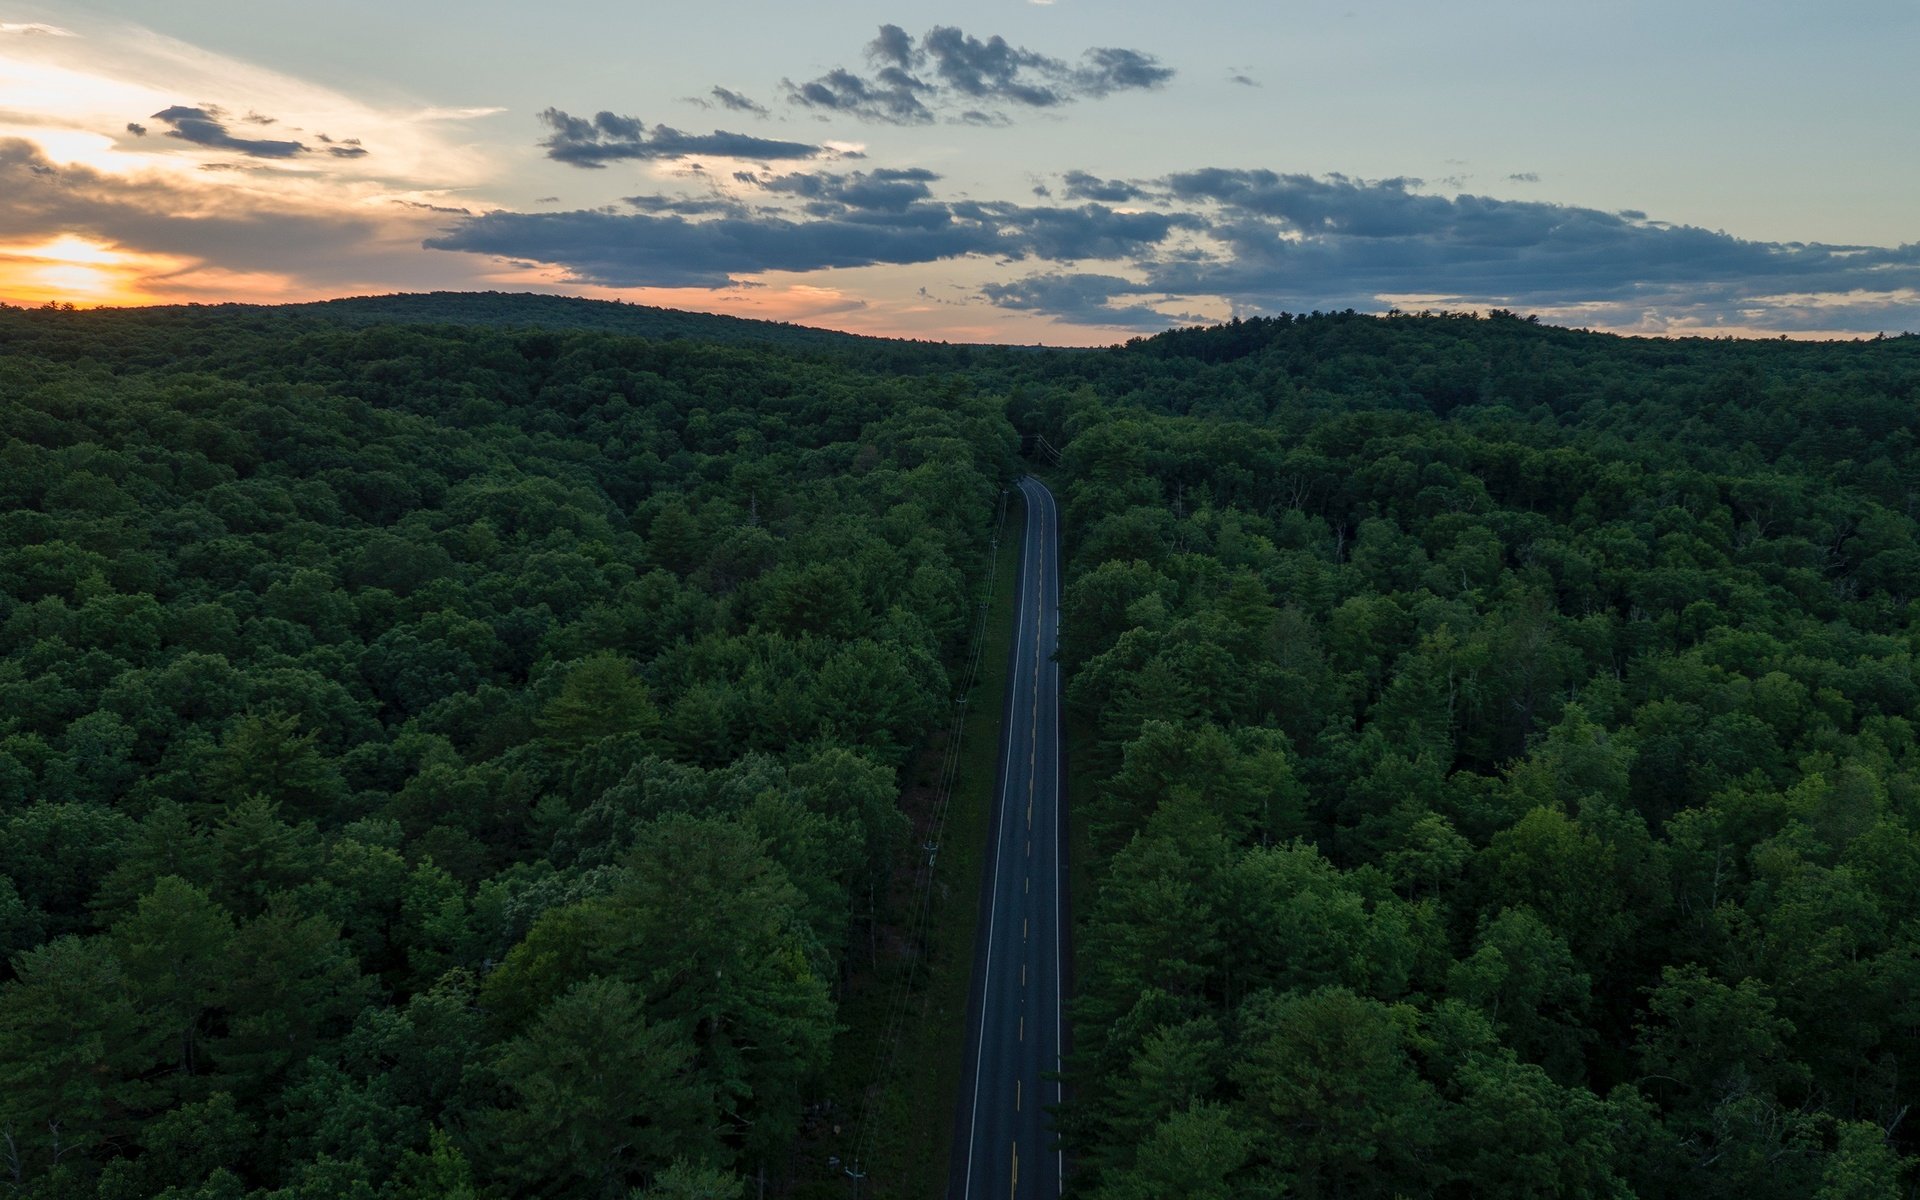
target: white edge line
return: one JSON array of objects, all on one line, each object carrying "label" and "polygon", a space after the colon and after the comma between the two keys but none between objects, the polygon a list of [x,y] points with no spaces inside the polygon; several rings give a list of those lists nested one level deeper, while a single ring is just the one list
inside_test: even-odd
[{"label": "white edge line", "polygon": [[[991,976],[999,878],[1002,856],[1002,837],[994,845],[994,874],[990,892],[989,939],[981,988],[980,1029],[976,1047],[976,1070],[970,1114],[967,1168],[963,1185],[963,1200],[973,1194],[971,1185],[977,1140],[978,1107]],[[1012,678],[1017,679],[1021,660],[1025,654],[1027,643],[1026,605],[1021,604]],[[1001,782],[999,823],[1003,832],[1009,773],[1003,772]],[[1028,544],[1033,545],[1032,529],[1034,522],[1033,506],[1028,504]],[[1008,741],[1009,759],[1011,752],[1010,738],[1015,725],[1009,722],[1003,734],[1003,741]],[[1022,587],[1031,577],[1031,572],[1022,570]]]},{"label": "white edge line", "polygon": [[[1056,737],[1055,752],[1050,768],[1053,772],[1054,878],[1054,914],[1056,941],[1055,963],[1056,967],[1056,1076],[1062,1071],[1063,1035],[1063,930],[1060,915],[1060,904],[1063,882],[1058,866],[1065,849],[1060,840],[1060,810],[1061,806],[1059,756],[1064,748],[1060,725],[1059,686],[1059,666],[1057,658],[1049,664],[1053,687],[1054,710],[1053,714]],[[1050,490],[1041,485],[1047,496],[1048,515],[1054,525],[1050,544],[1055,550],[1054,588],[1058,593],[1059,573],[1057,557],[1057,508]],[[1064,1150],[1056,1148],[1056,1196],[1062,1194],[1064,1186]],[[1064,1102],[1063,1080],[1056,1077],[1056,1106]],[[1056,656],[1058,645],[1058,602],[1054,606],[1054,638]],[[1043,589],[1042,604],[1047,599]]]}]

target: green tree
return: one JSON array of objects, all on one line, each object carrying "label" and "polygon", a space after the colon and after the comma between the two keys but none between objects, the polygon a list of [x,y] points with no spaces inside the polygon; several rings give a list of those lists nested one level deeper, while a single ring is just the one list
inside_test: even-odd
[{"label": "green tree", "polygon": [[264,914],[238,929],[230,945],[225,970],[225,1034],[213,1044],[213,1056],[223,1077],[231,1078],[243,1095],[262,1096],[311,1054],[339,1038],[372,997],[372,983],[363,977],[335,922],[324,916],[303,916],[289,900],[272,901]]},{"label": "green tree", "polygon": [[[169,1034],[160,1052],[181,1077],[189,1077],[201,1072],[201,1049],[212,1013],[221,1006],[227,994],[231,951],[235,930],[231,915],[204,892],[173,876],[161,878],[130,915],[113,925],[109,936],[133,1001],[153,1024]],[[171,1085],[177,1092],[188,1093],[192,1085],[180,1077]]]},{"label": "green tree", "polygon": [[648,1022],[642,1002],[624,982],[593,978],[575,985],[545,1008],[524,1033],[501,1048],[498,1069],[515,1102],[486,1115],[481,1125],[500,1181],[522,1195],[623,1197],[634,1184],[689,1151],[709,1156],[719,1153],[706,1121],[714,1099],[692,1067],[695,1051],[684,1030],[671,1023]]},{"label": "green tree", "polygon": [[346,787],[338,769],[321,754],[317,746],[319,730],[298,733],[299,719],[287,714],[244,715],[232,727],[205,768],[204,781],[210,801],[216,805],[233,805],[257,795],[303,818],[325,818],[337,815],[346,797]]},{"label": "green tree", "polygon": [[1421,1193],[1437,1183],[1429,1157],[1442,1138],[1437,1099],[1430,1085],[1419,1076],[1412,1054],[1416,1039],[1416,1014],[1410,1007],[1367,1000],[1339,987],[1292,995],[1260,994],[1242,1007],[1242,1055],[1230,1072],[1244,1095],[1256,1135],[1256,1153],[1281,1168],[1291,1189],[1304,1196],[1386,1196]]},{"label": "green tree", "polygon": [[159,1057],[155,1038],[170,1042],[177,1031],[157,1029],[144,1010],[132,1001],[119,963],[106,940],[65,936],[14,957],[14,979],[0,988],[0,1129],[11,1142],[22,1174],[48,1171],[72,1156],[87,1154],[122,1140],[154,1098],[154,1090],[142,1079]]},{"label": "green tree", "polygon": [[630,1200],[745,1200],[745,1182],[732,1173],[715,1168],[694,1166],[685,1159],[678,1159],[655,1177],[650,1186],[630,1193]]},{"label": "green tree", "polygon": [[606,652],[577,662],[568,671],[558,693],[544,705],[536,724],[542,733],[564,745],[576,747],[602,738],[630,733],[648,734],[654,730],[658,719],[645,682],[637,674],[631,661]]}]

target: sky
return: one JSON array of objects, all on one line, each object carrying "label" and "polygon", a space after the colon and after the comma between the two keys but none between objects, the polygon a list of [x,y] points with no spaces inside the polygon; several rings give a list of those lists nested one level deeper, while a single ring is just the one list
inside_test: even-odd
[{"label": "sky", "polygon": [[1846,337],[1920,330],[1920,132],[1911,87],[1920,8],[1913,0],[1590,0],[1586,3],[1233,0],[995,0],[834,4],[464,0],[459,4],[209,0],[0,2],[0,303],[100,305],[286,301],[433,289],[538,291],[626,300],[890,335],[964,341],[1098,345],[1167,327],[1285,311],[1509,308],[1557,324],[1648,334]]}]

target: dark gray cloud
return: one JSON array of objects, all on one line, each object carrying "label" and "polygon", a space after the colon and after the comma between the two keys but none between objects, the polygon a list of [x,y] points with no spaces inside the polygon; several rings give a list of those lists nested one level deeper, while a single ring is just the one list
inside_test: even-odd
[{"label": "dark gray cloud", "polygon": [[1150,54],[1127,48],[1094,47],[1077,64],[1014,45],[997,35],[982,40],[952,26],[936,26],[916,41],[899,26],[888,24],[866,47],[868,75],[841,66],[807,82],[783,81],[789,101],[806,108],[885,123],[924,124],[945,113],[966,124],[1005,124],[1007,109],[1050,109],[1084,98],[1100,98],[1118,91],[1158,88],[1175,75]]},{"label": "dark gray cloud", "polygon": [[1065,101],[1061,81],[1071,73],[1064,62],[1012,45],[996,34],[984,41],[968,35],[956,27],[944,26],[931,29],[922,39],[914,64],[928,66],[943,84],[962,95],[976,99],[997,99],[1034,107],[1051,107]]},{"label": "dark gray cloud", "polygon": [[724,214],[746,217],[754,211],[742,202],[720,195],[697,197],[671,196],[657,194],[627,196],[624,201],[638,212],[653,214],[667,213],[688,216]]},{"label": "dark gray cloud", "polygon": [[541,144],[551,159],[582,168],[603,168],[609,161],[670,159],[696,155],[770,160],[815,158],[826,152],[823,147],[804,143],[769,139],[721,130],[706,134],[691,134],[660,124],[650,129],[639,119],[602,110],[591,119],[574,116],[551,106],[538,117],[552,132]]},{"label": "dark gray cloud", "polygon": [[726,287],[734,275],[872,265],[878,263],[912,264],[993,251],[993,240],[989,232],[951,221],[936,229],[887,229],[841,219],[795,220],[780,217],[726,216],[696,222],[678,214],[614,214],[580,211],[553,214],[493,213],[464,222],[425,242],[428,248],[465,251],[565,267],[576,280],[611,286]]},{"label": "dark gray cloud", "polygon": [[1253,88],[1261,88],[1262,84],[1248,75],[1241,73],[1236,73],[1229,76],[1229,82],[1242,86]]},{"label": "dark gray cloud", "polygon": [[750,172],[737,173],[735,179],[772,193],[795,196],[809,201],[808,211],[816,215],[836,215],[849,210],[881,211],[898,213],[931,198],[931,184],[941,177],[922,168],[902,169],[880,169],[842,174],[823,172],[796,173],[763,177]]},{"label": "dark gray cloud", "polygon": [[1144,198],[1145,192],[1133,183],[1121,180],[1107,180],[1079,170],[1069,170],[1062,178],[1065,195],[1069,198],[1111,203],[1125,203]]},{"label": "dark gray cloud", "polygon": [[1114,275],[1077,273],[1042,273],[1003,283],[985,285],[982,296],[997,307],[1039,313],[1085,325],[1160,330],[1177,323],[1174,318],[1137,305],[1114,305],[1115,298],[1142,295],[1142,286]]},{"label": "dark gray cloud", "polygon": [[1529,171],[1509,174],[1506,180],[1516,183],[1536,183],[1540,181],[1538,173]]},{"label": "dark gray cloud", "polygon": [[[1721,232],[1648,220],[1644,215],[1469,195],[1447,197],[1420,193],[1415,179],[1373,181],[1209,168],[1167,176],[1145,189],[1205,223],[1205,248],[1134,257],[1142,293],[1225,299],[1242,311],[1385,307],[1395,297],[1434,297],[1445,304],[1630,314],[1616,324],[1683,321],[1788,328],[1907,328],[1920,322],[1920,245],[1884,248],[1753,242]],[[1079,321],[1114,295],[1096,277],[1054,274],[988,298]]]},{"label": "dark gray cloud", "polygon": [[891,67],[907,70],[914,68],[916,53],[912,38],[901,26],[884,23],[867,49],[868,59],[882,68]]},{"label": "dark gray cloud", "polygon": [[1103,97],[1117,91],[1130,90],[1148,90],[1160,87],[1172,79],[1176,72],[1161,65],[1155,57],[1136,50],[1122,48],[1096,47],[1086,53],[1084,66],[1075,71],[1074,78],[1079,90],[1088,96]]},{"label": "dark gray cloud", "polygon": [[964,258],[1022,265],[974,293],[994,306],[1099,327],[1146,329],[1193,319],[1181,310],[1227,308],[1244,313],[1408,306],[1516,308],[1567,321],[1651,330],[1920,328],[1920,245],[1887,248],[1758,242],[1624,212],[1487,196],[1436,194],[1417,178],[1370,179],[1210,167],[1144,180],[1110,179],[1076,169],[1060,176],[1057,202],[1037,188],[1038,202],[945,198],[937,174],[924,168],[865,170],[738,171],[729,179],[710,178],[708,196],[633,196],[626,210],[486,214],[454,222],[427,246],[563,267],[577,281],[613,286],[723,287],[764,272],[933,263]]},{"label": "dark gray cloud", "polygon": [[1009,202],[960,201],[949,206],[955,214],[965,219],[997,224],[1010,231],[1017,231],[1023,253],[1008,257],[1031,257],[1058,262],[1122,259],[1155,249],[1177,231],[1203,229],[1205,223],[1188,214],[1153,212],[1121,212],[1096,203],[1077,206],[1024,206]]},{"label": "dark gray cloud", "polygon": [[136,137],[144,137],[148,133],[148,129],[145,125],[135,122],[128,122],[125,127],[126,131]]},{"label": "dark gray cloud", "polygon": [[806,176],[773,177],[777,188],[802,196],[817,189],[822,214],[756,212],[741,206],[715,206],[722,215],[693,221],[685,208],[636,197],[642,212],[492,213],[458,223],[425,243],[428,247],[564,266],[577,280],[611,286],[727,286],[735,275],[891,264],[918,264],[970,256],[1009,260],[1071,261],[1143,254],[1181,227],[1183,218],[1166,214],[1130,214],[1091,204],[1078,207],[1030,207],[1009,203],[919,201],[898,206],[857,207],[847,199],[878,183],[925,183],[926,179],[878,180],[871,174],[828,181]]},{"label": "dark gray cloud", "polygon": [[932,86],[900,68],[887,67],[871,80],[842,68],[837,68],[814,80],[799,84],[783,80],[790,101],[805,107],[876,121],[902,125],[931,123],[935,113],[920,97],[933,94]]},{"label": "dark gray cloud", "polygon": [[308,147],[298,141],[244,138],[232,134],[226,123],[225,114],[216,107],[175,105],[151,115],[151,119],[172,126],[165,135],[197,145],[236,152],[255,158],[286,159],[308,153]]},{"label": "dark gray cloud", "polygon": [[715,86],[709,91],[713,102],[731,111],[742,112],[758,116],[768,116],[768,109],[763,105],[742,94],[721,86]]}]

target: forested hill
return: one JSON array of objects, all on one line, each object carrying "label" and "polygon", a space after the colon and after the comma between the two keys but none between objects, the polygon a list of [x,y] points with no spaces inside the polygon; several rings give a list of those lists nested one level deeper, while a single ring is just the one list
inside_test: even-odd
[{"label": "forested hill", "polygon": [[44,1197],[599,1195],[723,1195],[736,1173],[788,1178],[805,1109],[820,1100],[850,946],[866,947],[906,819],[898,803],[903,765],[947,711],[1015,441],[998,403],[956,380],[937,385],[747,347],[558,331],[210,323],[204,315],[0,311],[0,1157],[13,1193]]},{"label": "forested hill", "polygon": [[1528,1196],[1895,1197],[1911,1194],[1920,1039],[1920,535],[1920,460],[1914,440],[1920,339],[1832,345],[1636,341],[1541,328],[1520,320],[1334,316],[1175,333],[1092,359],[1082,380],[1020,393],[1015,418],[1064,448],[1064,522],[1072,544],[1061,618],[1078,820],[1091,837],[1091,900],[1082,909],[1067,1145],[1086,1196]]},{"label": "forested hill", "polygon": [[[1768,397],[1783,405],[1837,404],[1842,424],[1870,437],[1911,425],[1920,381],[1920,335],[1830,342],[1634,338],[1553,327],[1507,314],[1379,317],[1338,313],[1246,320],[1137,338],[1116,351],[1046,361],[1065,378],[1090,381],[1102,397],[1161,411],[1249,422],[1294,422],[1310,414],[1373,408],[1418,410],[1442,417],[1462,407],[1464,418],[1491,408],[1528,413],[1542,404],[1558,419],[1597,423],[1633,418],[1637,406],[1656,403],[1667,409],[1661,428],[1686,420],[1712,422],[1727,403],[1747,419],[1754,404]],[[1812,427],[1820,420],[1803,411],[1792,419]],[[1739,430],[1720,430],[1711,439],[1722,443]]]},{"label": "forested hill", "polygon": [[751,343],[796,348],[844,348],[864,342],[881,341],[816,327],[599,300],[528,293],[482,292],[438,292],[370,296],[285,305],[220,304],[132,310],[137,313],[168,316],[265,317],[320,320],[355,327],[386,324],[413,325],[446,325],[592,331],[645,337],[658,340],[683,339],[722,344]]},{"label": "forested hill", "polygon": [[1078,1196],[1500,1196],[1899,1197],[1915,1184],[1920,1067],[1920,448],[1920,338],[1840,344],[1627,339],[1495,318],[1323,315],[1179,331],[1105,350],[1043,352],[883,341],[549,298],[435,296],[288,309],[0,312],[0,1179],[23,1197],[713,1196],[846,1194],[820,1175],[859,1088],[829,1057],[862,957],[887,952],[888,869],[914,856],[899,793],[948,705],[1022,433],[1062,449],[1062,636],[1078,851],[1076,1047],[1063,1126]]}]

